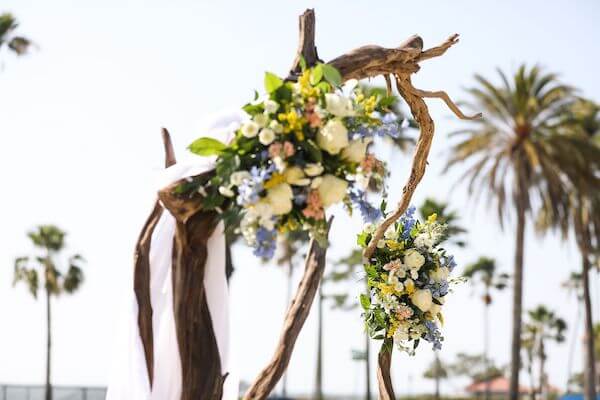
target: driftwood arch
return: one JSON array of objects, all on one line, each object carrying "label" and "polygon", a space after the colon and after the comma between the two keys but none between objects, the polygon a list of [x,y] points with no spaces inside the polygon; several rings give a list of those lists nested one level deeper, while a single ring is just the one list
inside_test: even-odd
[{"label": "driftwood arch", "polygon": [[[175,218],[177,225],[174,244],[172,272],[176,329],[182,365],[182,400],[221,399],[225,376],[221,376],[220,360],[203,285],[204,270],[207,253],[206,242],[217,225],[217,214],[202,210],[200,198],[180,198],[174,192],[177,182],[159,191],[159,198],[139,237],[134,258],[134,288],[139,307],[138,323],[145,352],[149,379],[153,381],[153,354],[152,311],[149,292],[150,273],[148,257],[152,233],[165,207]],[[371,78],[381,75],[386,79],[388,91],[392,91],[392,80],[401,97],[405,100],[420,128],[420,133],[414,152],[411,171],[396,209],[383,222],[376,232],[370,246],[363,252],[366,260],[372,255],[375,245],[387,228],[405,212],[416,188],[424,175],[434,132],[434,124],[423,98],[440,98],[460,119],[473,119],[481,116],[466,117],[443,91],[431,92],[417,89],[412,85],[411,76],[420,70],[419,62],[443,55],[449,48],[458,42],[458,35],[454,35],[438,46],[423,51],[423,40],[418,36],[413,36],[396,48],[385,48],[373,45],[363,46],[327,62],[340,71],[343,80]],[[286,315],[278,344],[270,362],[259,374],[243,398],[247,400],[265,399],[272,391],[288,366],[296,340],[306,320],[324,271],[326,250],[311,239],[302,278]],[[320,61],[315,44],[315,12],[309,9],[300,16],[300,43],[288,79],[295,80],[299,71],[302,57],[310,67]],[[391,353],[381,350],[378,359],[378,376],[380,399],[393,400],[394,394],[390,375]],[[163,128],[167,167],[176,163],[168,132]]]}]

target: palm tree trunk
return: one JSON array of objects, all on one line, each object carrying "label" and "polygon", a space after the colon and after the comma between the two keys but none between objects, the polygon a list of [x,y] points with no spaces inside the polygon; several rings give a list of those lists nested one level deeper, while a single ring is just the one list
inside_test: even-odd
[{"label": "palm tree trunk", "polygon": [[316,368],[315,391],[315,400],[323,400],[322,381],[322,339],[323,307],[323,302],[322,281],[319,286],[318,303],[318,308],[317,347],[317,364]]},{"label": "palm tree trunk", "polygon": [[583,278],[583,288],[585,323],[584,335],[585,355],[585,359],[584,394],[585,400],[596,400],[596,376],[595,365],[594,342],[594,338],[590,289],[589,275],[590,263],[587,249],[583,246],[582,256],[583,258],[582,272]]},{"label": "palm tree trunk", "polygon": [[371,400],[371,388],[370,365],[370,340],[368,332],[365,332],[365,361],[366,371],[365,369],[366,377],[365,375],[366,381],[366,394],[365,399],[367,400]]},{"label": "palm tree trunk", "polygon": [[517,224],[516,243],[514,273],[513,304],[513,311],[511,357],[510,389],[509,396],[509,400],[518,400],[519,396],[519,378],[520,364],[522,308],[523,272],[524,240],[525,224],[525,206],[522,195],[519,195],[519,199],[517,203]]},{"label": "palm tree trunk", "polygon": [[539,376],[539,392],[541,400],[546,400],[546,384],[545,363],[546,357],[544,344],[543,339],[540,339],[540,353]]},{"label": "palm tree trunk", "polygon": [[576,343],[578,342],[578,330],[580,322],[581,314],[581,303],[579,298],[577,298],[577,311],[575,319],[575,323],[573,325],[573,334],[570,345],[569,350],[568,362],[567,367],[567,381],[565,387],[565,392],[570,392],[570,386],[569,381],[572,376],[573,372],[573,361],[575,350]]},{"label": "palm tree trunk", "polygon": [[485,391],[485,400],[490,400],[490,383],[491,379],[487,375],[490,369],[489,356],[489,302],[489,288],[486,288],[484,307],[484,360],[486,372]]},{"label": "palm tree trunk", "polygon": [[50,381],[51,373],[51,305],[50,290],[46,288],[46,313],[47,319],[46,352],[46,370],[45,393],[45,400],[52,400],[52,390]]}]

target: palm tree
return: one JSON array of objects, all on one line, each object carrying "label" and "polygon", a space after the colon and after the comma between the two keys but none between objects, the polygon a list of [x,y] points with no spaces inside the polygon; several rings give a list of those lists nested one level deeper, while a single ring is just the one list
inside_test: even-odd
[{"label": "palm tree", "polygon": [[580,163],[594,164],[593,158],[598,156],[590,151],[588,141],[578,136],[565,133],[564,121],[570,114],[568,106],[575,101],[574,89],[559,82],[555,74],[545,73],[538,67],[529,68],[521,66],[511,81],[500,70],[501,85],[496,85],[476,74],[477,86],[469,90],[473,100],[470,106],[484,111],[485,118],[472,122],[467,128],[455,133],[462,136],[461,141],[453,146],[447,169],[463,162],[469,162],[468,168],[461,178],[469,181],[467,188],[476,201],[482,192],[487,192],[490,203],[495,201],[500,226],[503,227],[508,210],[515,210],[516,220],[512,335],[511,353],[510,400],[518,400],[521,339],[523,276],[523,264],[526,222],[537,211],[539,204],[548,201],[553,217],[566,214],[569,207],[564,201],[570,191],[565,182],[580,186],[582,179],[588,183],[594,180],[590,173],[582,174]]},{"label": "palm tree", "polygon": [[83,281],[83,273],[79,265],[83,262],[83,258],[77,254],[69,257],[67,262],[68,268],[65,274],[58,269],[59,255],[64,248],[65,233],[55,226],[49,225],[42,225],[27,234],[37,251],[34,255],[16,258],[14,266],[14,284],[21,281],[26,284],[31,294],[37,299],[40,279],[43,279],[45,297],[46,301],[46,321],[47,325],[46,346],[46,367],[45,400],[52,400],[51,378],[51,296],[57,296],[63,293],[71,294],[79,288]]},{"label": "palm tree", "polygon": [[25,37],[14,35],[14,31],[18,28],[18,23],[15,17],[9,13],[0,14],[0,52],[5,45],[18,56],[26,54],[31,46],[31,41]]},{"label": "palm tree", "polygon": [[564,288],[571,294],[571,293],[575,295],[577,303],[577,311],[575,317],[571,342],[569,349],[569,354],[567,364],[567,380],[566,391],[568,392],[573,381],[573,373],[572,369],[573,365],[573,359],[578,335],[578,331],[581,315],[581,304],[583,301],[582,274],[578,272],[571,272],[568,279],[564,281],[561,285]]},{"label": "palm tree", "polygon": [[440,398],[440,384],[441,380],[449,378],[449,368],[439,357],[435,357],[433,361],[423,374],[423,377],[427,379],[431,379],[435,381],[435,390],[434,399],[439,400]]},{"label": "palm tree", "polygon": [[564,183],[566,191],[561,199],[566,206],[566,211],[553,209],[552,200],[546,196],[543,200],[543,206],[538,215],[537,227],[539,231],[543,232],[551,228],[559,229],[565,238],[572,232],[580,252],[582,261],[581,272],[581,282],[584,317],[585,373],[584,386],[586,399],[596,399],[596,360],[594,349],[593,319],[590,288],[590,271],[592,267],[592,257],[600,252],[600,194],[597,189],[600,185],[600,142],[593,139],[600,137],[599,105],[581,98],[567,106],[568,113],[564,118],[561,128],[564,136],[570,136],[585,144],[585,156],[576,157],[570,160],[570,168],[578,172],[579,176]]},{"label": "palm tree", "polygon": [[[483,354],[486,361],[489,356],[489,308],[492,303],[492,297],[491,295],[493,290],[503,290],[508,285],[509,275],[505,273],[498,273],[494,259],[484,257],[480,257],[478,261],[467,266],[462,276],[468,278],[472,285],[477,286],[481,285],[483,291],[482,298],[484,306],[484,316],[483,320],[484,326],[484,350]],[[485,399],[488,400],[490,396],[489,380],[486,385]]]},{"label": "palm tree", "polygon": [[547,340],[554,341],[560,343],[565,340],[564,333],[567,327],[566,322],[544,306],[541,305],[536,308],[528,312],[529,321],[524,325],[523,336],[522,340],[530,345],[525,347],[529,349],[530,367],[530,376],[531,374],[531,367],[533,363],[533,356],[537,356],[539,368],[539,376],[538,391],[544,400],[547,398],[547,391],[548,385],[545,367],[547,358],[546,347]]}]

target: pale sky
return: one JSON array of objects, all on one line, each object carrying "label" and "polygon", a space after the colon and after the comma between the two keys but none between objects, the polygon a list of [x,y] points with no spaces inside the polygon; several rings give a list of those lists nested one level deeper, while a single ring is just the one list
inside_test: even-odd
[{"label": "pale sky", "polygon": [[[453,33],[461,33],[461,41],[444,56],[424,63],[414,82],[418,88],[447,91],[454,99],[461,99],[475,72],[494,77],[496,65],[511,72],[522,62],[544,65],[597,101],[600,97],[598,46],[600,3],[593,1],[456,1],[452,2],[266,1],[80,1],[2,0],[0,11],[12,11],[21,22],[20,32],[34,40],[38,47],[31,55],[19,59],[0,53],[0,169],[3,183],[0,222],[0,383],[42,383],[44,374],[44,308],[21,287],[11,288],[13,258],[31,250],[25,233],[39,223],[56,223],[68,232],[69,251],[80,252],[87,258],[86,281],[79,294],[57,300],[54,310],[54,382],[71,385],[106,385],[110,361],[112,340],[130,281],[134,242],[154,199],[154,176],[164,162],[159,127],[169,127],[180,153],[192,139],[203,134],[198,128],[205,115],[244,104],[261,85],[264,70],[286,74],[297,46],[297,17],[306,7],[315,7],[317,18],[317,46],[324,61],[365,43],[393,47],[414,33],[421,34],[427,47],[437,45]],[[233,345],[242,379],[251,380],[271,356],[282,320],[286,284],[283,269],[255,262],[247,248],[239,247],[235,254],[238,268],[231,282]],[[450,141],[446,134],[459,126],[454,116],[434,99],[429,101],[437,129],[428,172],[414,199],[417,206],[428,195],[447,201],[462,213],[464,225],[470,229],[468,249],[455,252],[462,267],[482,255],[495,256],[503,271],[512,271],[514,226],[502,232],[489,206],[468,204],[464,187],[453,188],[457,174],[440,176]],[[541,240],[527,227],[525,309],[544,302],[573,324],[577,305],[559,285],[581,262],[573,246],[551,238]],[[325,391],[333,393],[361,393],[364,385],[362,365],[350,360],[351,348],[362,348],[363,339],[359,311],[347,312],[327,311],[325,318]],[[482,346],[481,303],[469,286],[458,287],[445,307],[446,320],[443,359],[451,360],[457,352],[480,353]],[[315,315],[311,315],[298,341],[289,370],[291,392],[302,393],[313,391],[316,334]],[[394,354],[393,374],[398,394],[430,392],[433,386],[421,374],[432,358],[430,347],[424,344],[416,357]],[[492,356],[502,365],[509,361],[510,321],[510,297],[508,292],[497,297],[492,316]],[[338,212],[332,233],[331,260],[347,252],[361,223]],[[568,344],[549,348],[549,380],[558,387],[565,386]],[[391,200],[397,199],[408,170],[409,156],[400,154],[392,158]],[[447,393],[462,389],[466,381],[455,380],[442,385]],[[581,346],[578,341],[575,366],[581,365]],[[595,277],[593,287],[596,304],[600,287]]]}]

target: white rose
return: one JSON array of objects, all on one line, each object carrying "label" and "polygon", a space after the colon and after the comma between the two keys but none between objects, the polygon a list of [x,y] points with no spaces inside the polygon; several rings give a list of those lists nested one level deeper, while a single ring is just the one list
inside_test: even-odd
[{"label": "white rose", "polygon": [[278,109],[279,108],[279,104],[275,101],[269,99],[264,102],[264,106],[265,112],[271,114],[275,113]]},{"label": "white rose", "polygon": [[359,139],[351,141],[347,147],[343,149],[341,155],[342,159],[352,162],[359,163],[365,158],[366,152],[368,146],[371,141],[369,137],[369,139]]},{"label": "white rose", "polygon": [[241,126],[241,129],[242,135],[248,138],[252,138],[256,136],[260,127],[259,126],[256,122],[252,121],[248,121]]},{"label": "white rose", "polygon": [[399,237],[399,233],[393,223],[391,226],[387,228],[384,234],[384,236],[386,239],[393,240],[397,240]]},{"label": "white rose", "polygon": [[342,117],[351,116],[355,114],[353,109],[351,100],[347,98],[337,94],[333,93],[326,93],[325,96],[326,106],[326,110],[330,113],[338,117]]},{"label": "white rose", "polygon": [[425,262],[425,257],[418,252],[417,250],[413,249],[408,249],[404,254],[404,263],[411,269],[415,269],[417,270],[422,267]]},{"label": "white rose", "polygon": [[438,315],[438,312],[439,314],[441,310],[441,306],[432,302],[432,304],[429,310],[429,311],[434,317]]},{"label": "white rose", "polygon": [[321,164],[317,163],[309,163],[305,165],[304,171],[306,175],[311,176],[311,177],[320,175],[323,172],[324,168]]},{"label": "white rose", "polygon": [[431,291],[428,289],[419,289],[414,292],[411,296],[411,302],[422,311],[426,312],[430,310],[433,303]]},{"label": "white rose", "polygon": [[340,119],[334,119],[327,122],[327,123],[317,134],[317,142],[320,147],[329,153],[335,155],[339,153],[342,149],[348,145],[348,131]]},{"label": "white rose", "polygon": [[327,207],[333,204],[340,202],[345,197],[348,184],[346,181],[336,177],[333,175],[327,174],[329,175],[324,175],[321,183],[318,189],[321,200],[324,207]]},{"label": "white rose", "polygon": [[270,144],[274,141],[275,137],[275,132],[269,128],[265,128],[260,131],[259,136],[259,142],[264,145],[266,146]]},{"label": "white rose", "polygon": [[232,173],[230,177],[230,181],[232,185],[237,186],[238,186],[244,181],[251,178],[251,174],[247,171],[237,171],[233,173]]},{"label": "white rose", "polygon": [[439,267],[430,273],[430,276],[434,281],[439,282],[443,281],[447,279],[449,275],[449,269],[445,267]]},{"label": "white rose", "polygon": [[269,120],[268,116],[264,114],[256,114],[253,119],[260,127],[264,127],[268,124]]},{"label": "white rose", "polygon": [[289,213],[292,209],[292,202],[293,194],[292,189],[290,185],[286,183],[282,183],[268,190],[266,198],[272,209],[273,214],[277,215],[281,215]]},{"label": "white rose", "polygon": [[219,193],[224,196],[227,197],[232,197],[236,194],[231,190],[231,188],[224,186],[220,186],[218,189]]},{"label": "white rose", "polygon": [[254,210],[258,217],[259,224],[269,230],[274,229],[275,222],[273,218],[273,211],[271,205],[264,200],[262,200],[255,205]]},{"label": "white rose", "polygon": [[310,179],[306,178],[301,168],[295,166],[291,167],[285,169],[284,174],[283,174],[285,178],[287,183],[298,186],[306,186],[310,184]]}]

